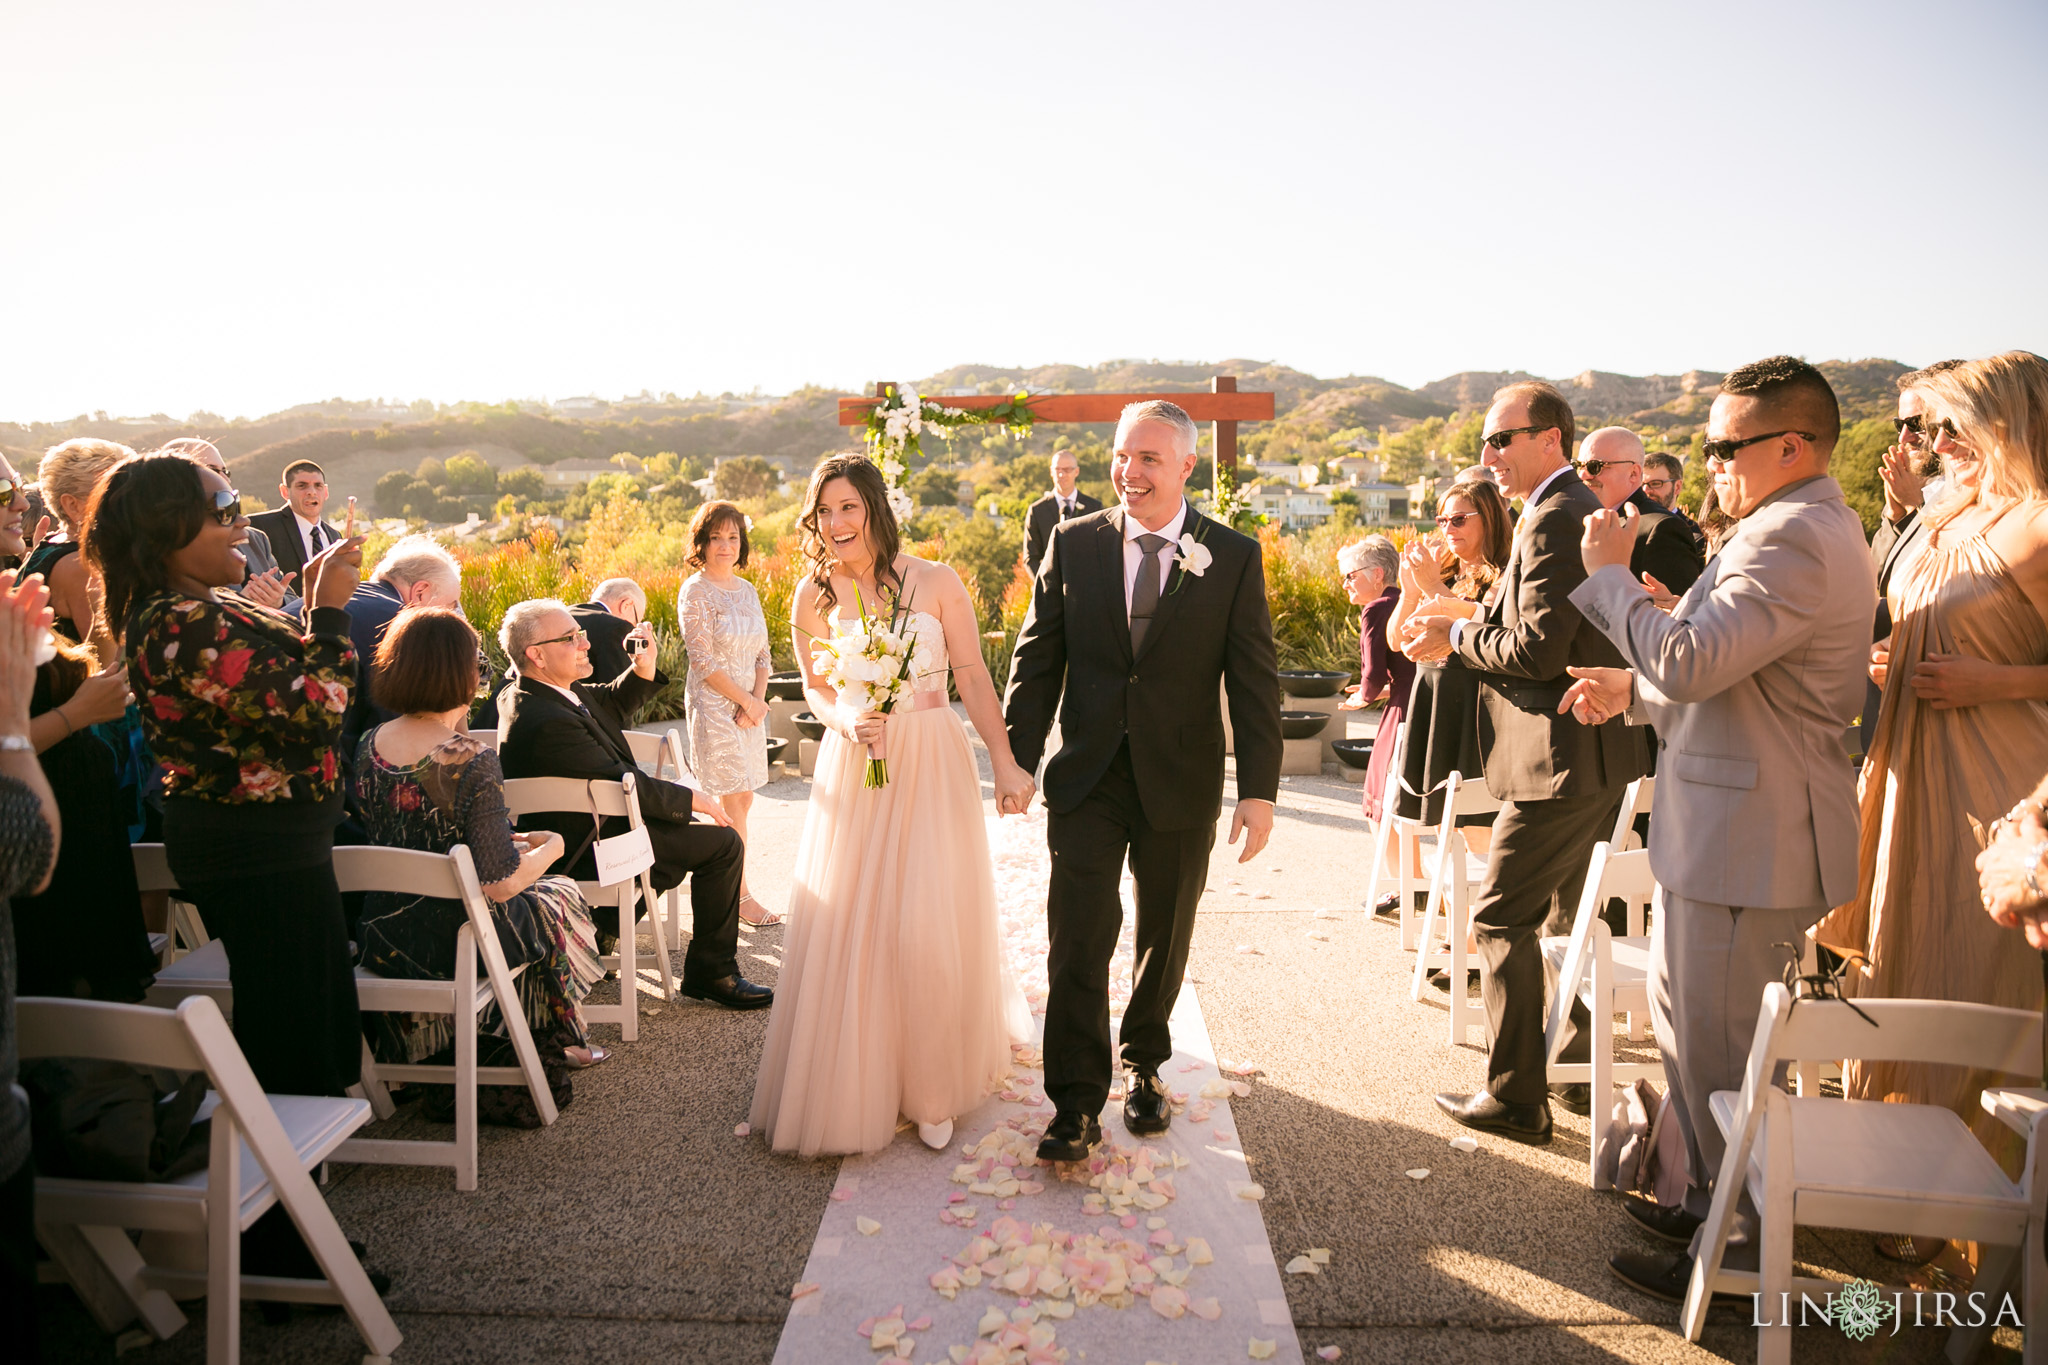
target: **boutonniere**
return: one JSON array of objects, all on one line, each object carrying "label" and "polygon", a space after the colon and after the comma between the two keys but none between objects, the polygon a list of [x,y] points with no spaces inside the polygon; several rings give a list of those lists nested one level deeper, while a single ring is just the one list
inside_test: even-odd
[{"label": "boutonniere", "polygon": [[[1194,533],[1185,533],[1180,539],[1175,557],[1175,564],[1185,573],[1201,578],[1213,561],[1213,555]],[[1173,591],[1178,592],[1183,579],[1175,582]]]}]

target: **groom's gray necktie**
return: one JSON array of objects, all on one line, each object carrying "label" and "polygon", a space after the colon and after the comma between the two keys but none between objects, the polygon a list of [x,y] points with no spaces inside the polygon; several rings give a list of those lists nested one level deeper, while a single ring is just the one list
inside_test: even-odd
[{"label": "groom's gray necktie", "polygon": [[1131,597],[1129,626],[1134,653],[1140,649],[1155,612],[1160,595],[1159,552],[1171,543],[1165,537],[1149,533],[1140,535],[1136,540],[1142,555]]}]

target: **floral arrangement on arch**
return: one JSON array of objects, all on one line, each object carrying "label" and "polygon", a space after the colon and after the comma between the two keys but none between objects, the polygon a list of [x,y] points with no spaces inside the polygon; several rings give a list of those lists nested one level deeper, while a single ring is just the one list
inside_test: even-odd
[{"label": "floral arrangement on arch", "polygon": [[1028,435],[1036,419],[1028,393],[1020,392],[989,408],[955,409],[925,398],[906,386],[889,385],[882,398],[867,414],[864,439],[869,453],[888,484],[890,505],[900,521],[911,513],[912,501],[899,485],[912,459],[921,453],[921,437],[928,427],[949,439],[958,428],[975,425],[1001,426],[1019,440]]}]

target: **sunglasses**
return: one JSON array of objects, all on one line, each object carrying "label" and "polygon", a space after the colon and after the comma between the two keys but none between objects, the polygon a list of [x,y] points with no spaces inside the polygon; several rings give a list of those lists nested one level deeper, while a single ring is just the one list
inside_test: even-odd
[{"label": "sunglasses", "polygon": [[1916,437],[1924,436],[1924,414],[1915,414],[1908,417],[1896,417],[1892,419],[1895,430],[1895,436],[1901,436],[1909,432]]},{"label": "sunglasses", "polygon": [[1952,442],[1960,440],[1959,432],[1952,419],[1945,418],[1924,431],[1926,438],[1931,442],[1939,439],[1944,435]]},{"label": "sunglasses", "polygon": [[1599,477],[1605,470],[1626,465],[1637,465],[1639,461],[1629,460],[1596,460],[1572,461],[1572,467],[1588,477]]},{"label": "sunglasses", "polygon": [[1710,440],[1703,443],[1701,452],[1707,461],[1724,465],[1731,463],[1735,454],[1744,448],[1788,435],[1797,435],[1809,441],[1818,439],[1811,433],[1801,431],[1786,430],[1766,433],[1740,440]]},{"label": "sunglasses", "polygon": [[238,491],[233,489],[221,489],[212,494],[212,506],[209,510],[210,515],[221,527],[232,527],[242,515],[242,507]]},{"label": "sunglasses", "polygon": [[11,507],[18,504],[25,507],[27,503],[27,481],[18,475],[12,478],[0,481],[0,490],[4,490],[6,497],[0,500],[0,507]]},{"label": "sunglasses", "polygon": [[1477,517],[1477,513],[1466,513],[1436,516],[1434,520],[1437,526],[1442,529],[1461,529],[1467,521]]},{"label": "sunglasses", "polygon": [[574,643],[578,644],[587,643],[589,638],[587,631],[579,629],[563,636],[532,642],[540,646],[568,643]]},{"label": "sunglasses", "polygon": [[1517,435],[1556,429],[1554,426],[1546,424],[1505,429],[1489,434],[1483,438],[1483,444],[1498,452],[1503,451]]}]

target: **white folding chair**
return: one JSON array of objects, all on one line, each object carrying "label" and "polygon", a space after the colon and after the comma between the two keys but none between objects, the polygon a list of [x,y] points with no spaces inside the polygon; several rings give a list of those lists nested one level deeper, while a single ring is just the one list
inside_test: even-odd
[{"label": "white folding chair", "polygon": [[[2000,1297],[2017,1278],[2022,1287],[2021,1321],[2028,1324],[2028,1359],[2037,1360],[2048,1276],[2038,1254],[2021,1264],[2023,1248],[2039,1249],[2042,1111],[2030,1114],[2024,1184],[2014,1185],[1955,1112],[1941,1106],[1790,1095],[1772,1083],[1779,1065],[1820,1058],[1880,1060],[1963,1066],[2030,1077],[2041,1065],[2042,1017],[2034,1012],[1939,1000],[1798,1000],[1779,982],[1766,986],[1741,1091],[1713,1093],[1707,1107],[1728,1140],[1684,1306],[1683,1324],[1688,1340],[1699,1340],[1713,1292],[1759,1294],[1758,1365],[1786,1365],[1803,1294],[1819,1302],[1842,1286],[1793,1276],[1793,1233],[1796,1225],[1978,1241],[1982,1246],[1975,1286],[1990,1298],[1981,1328],[1958,1327],[1947,1344],[1950,1361],[1968,1361],[1989,1334]],[[1746,1188],[1760,1213],[1760,1272],[1747,1274],[1722,1268],[1738,1196]]]},{"label": "white folding chair", "polygon": [[171,923],[177,940],[187,945],[182,951],[173,953],[173,961],[161,967],[144,995],[148,1004],[169,1009],[195,994],[210,997],[225,1015],[232,1012],[233,996],[227,955],[223,941],[208,936],[195,908],[179,898],[180,885],[171,873],[163,844],[136,844],[131,846],[140,888],[145,891],[161,890],[170,894]]},{"label": "white folding chair", "polygon": [[[665,924],[648,868],[611,886],[579,879],[578,886],[591,906],[610,904],[617,907],[619,950],[602,961],[619,975],[620,1002],[617,1006],[584,1004],[583,1013],[587,1023],[618,1023],[624,1043],[638,1040],[638,994],[644,984],[639,972],[650,963],[656,969],[660,996],[665,1002],[676,997]],[[589,818],[626,817],[630,829],[645,829],[633,773],[617,781],[552,778],[507,779],[504,785],[504,800],[514,820],[537,814],[571,814]],[[655,942],[653,954],[639,950],[638,933],[647,932]],[[638,925],[637,907],[645,903],[646,925]]]},{"label": "white folding chair", "polygon": [[[152,947],[158,950],[161,965],[166,965],[209,942],[209,937],[194,907],[171,893],[168,897],[168,933],[164,935],[151,934]],[[169,869],[164,845],[158,843],[130,845],[139,891],[175,893],[179,888]]]},{"label": "white folding chair", "polygon": [[[1545,1030],[1548,1080],[1556,1084],[1590,1083],[1592,1139],[1589,1155],[1590,1183],[1595,1190],[1612,1187],[1606,1176],[1609,1146],[1615,1139],[1609,1125],[1613,1086],[1642,1078],[1663,1080],[1663,1068],[1659,1062],[1620,1062],[1614,1058],[1613,1019],[1616,1012],[1628,1014],[1631,1039],[1640,1040],[1649,1005],[1650,939],[1639,932],[1616,939],[1601,913],[1610,900],[1618,898],[1628,902],[1629,927],[1640,932],[1655,885],[1646,849],[1613,852],[1610,841],[1596,843],[1570,937],[1544,937],[1540,944],[1545,964],[1556,975]],[[1573,1001],[1583,1001],[1590,1015],[1590,1061],[1579,1064],[1558,1061]]]},{"label": "white folding chair", "polygon": [[[635,762],[650,776],[677,782],[695,788],[696,782],[684,755],[681,733],[672,727],[654,731],[627,728],[624,732]],[[657,907],[664,918],[669,943],[680,948],[684,915],[682,907],[684,891],[682,883],[659,894]]]},{"label": "white folding chair", "polygon": [[[364,1360],[383,1365],[403,1339],[309,1175],[371,1116],[365,1100],[263,1094],[214,1001],[202,996],[186,1000],[174,1011],[88,1001],[24,998],[16,1003],[21,1057],[87,1057],[206,1074],[213,1089],[200,1115],[212,1119],[207,1170],[169,1182],[137,1183],[38,1177],[35,1196],[38,1237],[68,1279],[116,1289],[92,1299],[99,1317],[112,1303],[126,1314],[107,1327],[114,1332],[136,1316],[161,1340],[187,1323],[174,1298],[207,1296],[207,1359],[211,1365],[231,1365],[239,1359],[242,1298],[341,1305],[370,1350]],[[281,1201],[326,1278],[307,1280],[244,1276],[240,1264],[241,1233]],[[206,1272],[149,1265],[129,1232],[169,1233],[206,1242]]]},{"label": "white folding chair", "polygon": [[[1405,722],[1397,726],[1392,757],[1385,774],[1380,800],[1382,817],[1373,830],[1375,849],[1364,907],[1370,911],[1378,902],[1383,869],[1395,879],[1398,885],[1400,940],[1402,950],[1414,949],[1417,918],[1412,909],[1413,892],[1417,889],[1413,868],[1418,860],[1419,837],[1428,828],[1419,821],[1395,814],[1400,794],[1406,789],[1402,775],[1411,726]],[[1394,865],[1387,867],[1390,855]]]},{"label": "white folding chair", "polygon": [[466,731],[467,737],[473,740],[483,747],[495,751],[499,749],[501,739],[500,732],[494,728],[486,728]]},{"label": "white folding chair", "polygon": [[[1428,894],[1417,937],[1418,948],[1411,984],[1411,999],[1421,1001],[1430,969],[1440,966],[1447,972],[1450,985],[1449,1041],[1453,1047],[1465,1044],[1468,1027],[1485,1023],[1484,1011],[1469,1002],[1466,980],[1471,958],[1467,944],[1471,931],[1472,906],[1482,877],[1474,877],[1470,864],[1471,852],[1464,830],[1457,824],[1459,817],[1499,810],[1499,803],[1481,782],[1454,772],[1443,783],[1443,816],[1437,830]],[[1443,924],[1445,936],[1440,956],[1433,934],[1439,921]]]},{"label": "white folding chair", "polygon": [[1645,842],[1633,831],[1637,816],[1651,814],[1653,809],[1655,781],[1654,776],[1645,776],[1629,783],[1609,841],[1611,849],[1620,852],[1645,847]]},{"label": "white folding chair", "polygon": [[[380,1116],[392,1111],[383,1087],[389,1082],[453,1083],[455,1099],[455,1140],[350,1139],[336,1152],[335,1159],[352,1163],[452,1166],[458,1190],[475,1191],[478,1182],[477,1113],[479,1084],[525,1085],[546,1127],[558,1116],[514,982],[524,967],[509,969],[467,846],[458,845],[445,855],[408,850],[354,846],[334,849],[335,878],[344,892],[394,892],[456,900],[465,906],[468,921],[457,932],[455,976],[448,981],[379,977],[358,966],[355,974],[359,1005],[363,1010],[451,1015],[456,1058],[454,1066],[376,1063],[365,1053],[364,1090]],[[515,1067],[478,1067],[480,1013],[495,1001],[518,1060]],[[479,956],[484,966],[483,979],[477,974]]]}]

